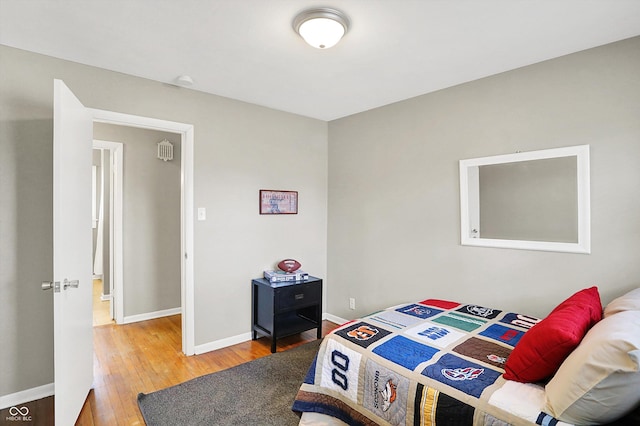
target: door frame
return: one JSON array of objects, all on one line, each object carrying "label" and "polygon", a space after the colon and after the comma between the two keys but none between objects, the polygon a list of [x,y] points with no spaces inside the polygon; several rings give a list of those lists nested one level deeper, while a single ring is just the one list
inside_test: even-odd
[{"label": "door frame", "polygon": [[123,233],[123,144],[119,142],[93,139],[93,149],[109,150],[110,154],[110,171],[108,179],[109,191],[109,260],[110,293],[109,295],[111,319],[115,319],[116,323],[121,324],[124,322],[123,300],[115,300],[113,294],[123,294]]},{"label": "door frame", "polygon": [[[193,262],[194,250],[194,188],[194,125],[176,122],[98,109],[86,108],[92,113],[93,121],[103,123],[175,133],[181,136],[181,290],[182,352],[186,355],[195,355],[194,286],[194,266]],[[122,323],[118,318],[118,313],[122,313],[121,319],[124,319],[122,289],[115,288],[116,304],[116,321]]]}]

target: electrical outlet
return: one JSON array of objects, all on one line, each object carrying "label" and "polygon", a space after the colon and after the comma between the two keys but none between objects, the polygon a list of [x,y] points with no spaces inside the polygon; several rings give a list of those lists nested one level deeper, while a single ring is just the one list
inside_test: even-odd
[{"label": "electrical outlet", "polygon": [[355,310],[356,306],[355,308],[355,298],[349,298],[349,307],[350,309]]}]

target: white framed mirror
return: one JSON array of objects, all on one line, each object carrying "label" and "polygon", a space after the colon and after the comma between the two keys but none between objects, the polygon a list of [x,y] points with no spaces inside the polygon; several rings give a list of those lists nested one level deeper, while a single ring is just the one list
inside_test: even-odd
[{"label": "white framed mirror", "polygon": [[461,245],[581,253],[590,254],[590,196],[589,145],[576,146],[460,160],[460,172]]}]

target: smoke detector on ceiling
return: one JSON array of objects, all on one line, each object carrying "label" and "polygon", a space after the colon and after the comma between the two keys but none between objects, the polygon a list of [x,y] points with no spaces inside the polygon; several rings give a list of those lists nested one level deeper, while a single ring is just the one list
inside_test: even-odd
[{"label": "smoke detector on ceiling", "polygon": [[186,75],[182,75],[176,78],[176,84],[180,86],[187,87],[193,85],[194,81],[190,76]]}]

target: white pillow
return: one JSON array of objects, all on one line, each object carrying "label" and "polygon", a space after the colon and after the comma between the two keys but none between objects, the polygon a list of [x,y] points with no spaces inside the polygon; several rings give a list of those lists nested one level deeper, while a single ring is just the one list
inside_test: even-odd
[{"label": "white pillow", "polygon": [[637,288],[615,299],[606,306],[604,310],[604,315],[605,317],[621,312],[631,310],[640,310],[640,288]]},{"label": "white pillow", "polygon": [[580,344],[564,361],[552,379],[545,388],[545,411],[561,421],[578,425],[607,423],[622,417],[640,404],[640,310],[630,310],[617,313],[601,320],[589,330]]}]

